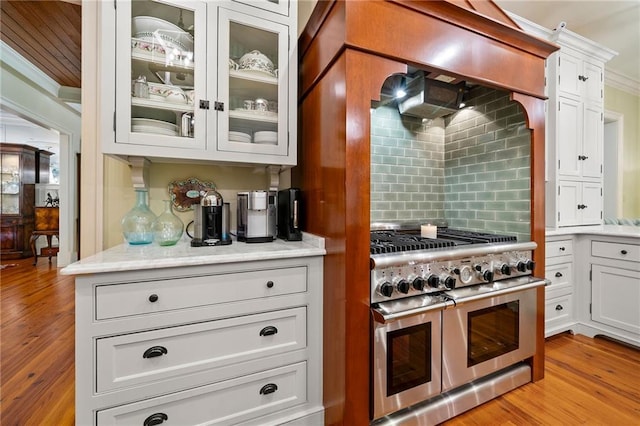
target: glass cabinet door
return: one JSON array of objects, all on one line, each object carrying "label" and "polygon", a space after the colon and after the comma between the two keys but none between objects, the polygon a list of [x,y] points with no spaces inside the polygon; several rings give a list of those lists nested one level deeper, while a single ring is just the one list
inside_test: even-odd
[{"label": "glass cabinet door", "polygon": [[116,12],[116,142],[134,144],[193,149],[206,149],[206,102],[211,94],[206,91],[206,47],[207,39],[205,2],[182,1],[135,0],[119,3]]},{"label": "glass cabinet door", "polygon": [[273,12],[287,16],[289,15],[289,0],[233,0],[239,3],[242,3],[265,10]]},{"label": "glass cabinet door", "polygon": [[218,113],[218,151],[286,156],[288,152],[288,51],[288,27],[280,24],[220,8],[218,28],[218,80],[219,84],[218,98],[225,106],[224,111]]},{"label": "glass cabinet door", "polygon": [[20,213],[20,195],[21,183],[20,156],[17,154],[0,154],[0,175],[1,181],[0,213],[4,215],[16,215]]}]

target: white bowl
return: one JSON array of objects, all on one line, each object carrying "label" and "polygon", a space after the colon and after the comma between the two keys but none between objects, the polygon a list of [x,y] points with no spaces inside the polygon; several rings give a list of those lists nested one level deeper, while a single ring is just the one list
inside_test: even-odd
[{"label": "white bowl", "polygon": [[177,26],[167,21],[151,16],[137,16],[132,18],[132,36],[145,39],[149,34],[154,35],[159,35],[164,41],[176,42],[176,44],[183,47],[185,51],[193,52],[193,37],[188,33]]},{"label": "white bowl", "polygon": [[170,102],[185,104],[189,102],[187,96],[182,89],[176,86],[161,84],[157,83],[149,82],[149,93],[151,98],[153,99]]},{"label": "white bowl", "polygon": [[238,62],[240,70],[256,70],[264,72],[274,77],[274,66],[272,61],[264,54],[257,50],[254,50],[243,55]]}]

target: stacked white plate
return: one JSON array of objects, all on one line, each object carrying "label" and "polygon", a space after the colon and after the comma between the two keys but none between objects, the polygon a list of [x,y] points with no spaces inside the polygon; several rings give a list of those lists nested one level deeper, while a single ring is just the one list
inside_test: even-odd
[{"label": "stacked white plate", "polygon": [[132,18],[132,36],[144,40],[152,40],[158,36],[164,41],[170,43],[174,47],[184,51],[193,52],[193,37],[188,33],[177,26],[167,21],[151,16],[137,16]]},{"label": "stacked white plate", "polygon": [[277,132],[273,131],[259,131],[254,133],[253,142],[259,144],[277,144],[278,137]]},{"label": "stacked white plate", "polygon": [[251,137],[249,134],[241,132],[235,131],[230,131],[229,134],[229,140],[232,141],[238,142],[251,143]]},{"label": "stacked white plate", "polygon": [[159,120],[150,119],[142,118],[132,118],[132,123],[131,130],[134,132],[149,133],[165,135],[170,136],[174,136],[178,135],[178,128],[175,124]]}]

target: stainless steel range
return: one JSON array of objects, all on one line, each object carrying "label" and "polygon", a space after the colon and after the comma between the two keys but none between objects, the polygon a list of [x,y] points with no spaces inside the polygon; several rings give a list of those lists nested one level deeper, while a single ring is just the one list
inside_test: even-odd
[{"label": "stainless steel range", "polygon": [[439,226],[436,238],[422,238],[419,227],[394,227],[394,229],[371,230],[371,299],[373,352],[372,375],[372,403],[371,417],[374,424],[433,424],[443,421],[531,380],[531,369],[524,361],[534,355],[536,340],[536,288],[545,284],[545,280],[532,277],[535,266],[531,256],[537,245],[532,242],[517,242],[515,237],[457,230]]}]

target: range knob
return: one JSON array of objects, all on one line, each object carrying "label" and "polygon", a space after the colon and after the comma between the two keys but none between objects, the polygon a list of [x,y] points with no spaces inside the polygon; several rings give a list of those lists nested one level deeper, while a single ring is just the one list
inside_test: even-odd
[{"label": "range knob", "polygon": [[535,262],[531,260],[528,260],[526,263],[526,269],[532,272],[535,267]]},{"label": "range knob", "polygon": [[421,277],[415,277],[412,282],[412,286],[415,290],[419,291],[423,291],[425,284],[425,280]]},{"label": "range knob", "polygon": [[494,280],[494,275],[493,271],[487,270],[486,270],[482,272],[482,277],[485,281],[490,283],[491,282]]},{"label": "range knob", "polygon": [[397,291],[403,294],[407,294],[410,288],[410,285],[408,281],[404,279],[399,279],[401,280],[397,281],[396,286]]},{"label": "range knob", "polygon": [[438,288],[440,281],[439,277],[435,275],[431,274],[427,279],[427,284],[432,288]]},{"label": "range knob", "polygon": [[441,279],[441,280],[443,284],[446,289],[454,289],[455,287],[456,279],[450,276],[446,276],[445,278]]},{"label": "range knob", "polygon": [[383,296],[386,297],[391,297],[393,293],[393,287],[391,283],[387,282],[383,282],[378,288],[378,293]]},{"label": "range knob", "polygon": [[502,275],[511,275],[511,266],[505,263],[500,266],[499,271]]},{"label": "range knob", "polygon": [[519,261],[516,266],[517,271],[522,272],[526,272],[527,268],[527,263],[522,261]]}]

